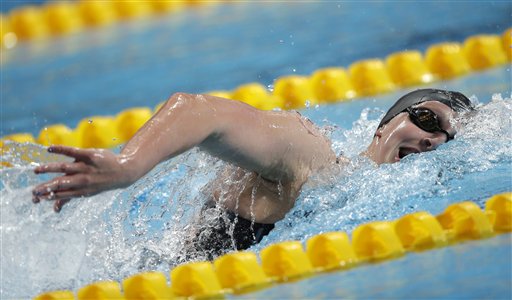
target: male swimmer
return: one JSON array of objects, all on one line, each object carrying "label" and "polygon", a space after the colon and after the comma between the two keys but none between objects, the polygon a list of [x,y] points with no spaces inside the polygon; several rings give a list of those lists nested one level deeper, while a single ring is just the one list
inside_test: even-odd
[{"label": "male swimmer", "polygon": [[[33,202],[37,204],[41,200],[54,201],[54,209],[57,213],[72,198],[94,195],[103,191],[129,186],[161,162],[196,147],[220,159],[229,163],[222,175],[207,186],[210,196],[201,213],[205,216],[202,220],[210,220],[207,215],[220,208],[225,212],[224,217],[217,219],[216,224],[208,224],[213,230],[197,232],[187,243],[198,251],[213,251],[215,257],[230,248],[245,249],[258,242],[273,229],[274,223],[284,218],[285,214],[293,207],[303,185],[311,175],[347,159],[336,156],[331,147],[331,143],[313,123],[304,120],[298,113],[291,111],[260,111],[241,102],[205,95],[196,95],[176,93],[165,104],[135,135],[124,147],[119,154],[103,149],[81,149],[62,146],[50,146],[47,151],[75,158],[73,162],[48,163],[35,168],[35,173],[63,173],[63,175],[36,186],[33,191]],[[380,123],[371,143],[363,154],[378,164],[395,163],[410,154],[434,150],[441,144],[454,138],[456,131],[453,120],[458,113],[474,109],[470,100],[461,93],[434,89],[420,89],[407,94],[399,99],[389,110]]]}]

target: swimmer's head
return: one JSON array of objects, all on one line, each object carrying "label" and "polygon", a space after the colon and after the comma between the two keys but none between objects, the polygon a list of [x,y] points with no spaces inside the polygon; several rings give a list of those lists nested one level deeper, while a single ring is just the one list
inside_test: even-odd
[{"label": "swimmer's head", "polygon": [[466,96],[459,92],[435,89],[419,89],[402,96],[387,112],[381,121],[378,127],[379,128],[388,123],[393,118],[400,113],[413,106],[428,101],[435,101],[440,102],[446,105],[456,112],[462,112],[475,109],[474,108],[470,100]]},{"label": "swimmer's head", "polygon": [[410,154],[434,150],[441,144],[453,139],[456,132],[452,120],[457,113],[473,110],[473,106],[470,100],[462,94],[457,92],[434,89],[420,89],[407,94],[400,98],[388,111],[380,122],[372,142],[366,151],[366,155],[379,164],[384,163],[391,163],[399,161],[405,156]]}]

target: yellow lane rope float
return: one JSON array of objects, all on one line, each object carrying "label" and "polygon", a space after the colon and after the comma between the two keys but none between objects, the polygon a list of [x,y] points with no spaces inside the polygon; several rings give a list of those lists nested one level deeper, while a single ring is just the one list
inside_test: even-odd
[{"label": "yellow lane rope float", "polygon": [[2,21],[1,46],[7,49],[15,48],[17,41],[27,41],[72,34],[91,28],[107,26],[117,22],[146,18],[180,11],[187,7],[194,6],[204,6],[221,2],[213,0],[202,1],[192,0],[171,0],[118,1],[84,0],[78,1],[51,1],[39,6],[32,5],[17,7],[1,17]]},{"label": "yellow lane rope float", "polygon": [[418,212],[406,215],[395,221],[378,221],[359,225],[352,233],[352,241],[345,232],[329,232],[316,235],[306,240],[306,250],[299,241],[286,241],[273,244],[261,250],[258,261],[258,255],[250,251],[244,251],[228,253],[211,262],[193,262],[180,265],[170,271],[170,286],[164,273],[158,272],[144,272],[133,275],[123,280],[122,285],[113,281],[96,282],[78,289],[76,296],[72,291],[55,291],[42,294],[33,299],[39,300],[60,299],[170,299],[187,297],[202,298],[220,297],[227,294],[249,293],[272,285],[301,279],[328,271],[340,272],[350,267],[383,261],[402,256],[411,251],[422,251],[473,240],[487,238],[500,233],[510,233],[512,229],[512,192],[494,195],[486,201],[485,210],[481,210],[476,203],[468,201],[453,204],[447,207],[443,213],[434,216],[426,212]]},{"label": "yellow lane rope float", "polygon": [[[311,105],[330,103],[349,100],[359,97],[379,95],[401,88],[430,83],[436,80],[443,80],[465,75],[472,71],[479,71],[510,63],[512,55],[511,41],[512,27],[500,35],[475,35],[467,38],[464,43],[447,42],[431,45],[423,56],[419,51],[404,51],[391,54],[385,59],[369,59],[356,62],[349,66],[348,71],[341,67],[331,67],[319,69],[308,76],[290,75],[277,78],[271,93],[261,83],[250,83],[241,85],[232,91],[211,91],[206,94],[241,101],[260,109],[269,110],[276,108],[287,109],[299,109]],[[163,104],[159,104],[153,111],[146,107],[129,108],[114,116],[95,116],[82,119],[74,130],[61,124],[45,126],[36,138],[29,133],[19,133],[1,137],[0,147],[3,139],[22,143],[27,142],[45,145],[56,144],[79,147],[110,148],[126,142],[159,108]]]}]

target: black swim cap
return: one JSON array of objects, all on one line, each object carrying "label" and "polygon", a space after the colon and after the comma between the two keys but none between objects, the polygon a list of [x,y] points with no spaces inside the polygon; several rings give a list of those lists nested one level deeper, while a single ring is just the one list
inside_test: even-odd
[{"label": "black swim cap", "polygon": [[394,117],[408,108],[414,105],[429,101],[437,101],[449,106],[453,111],[459,112],[473,110],[473,105],[469,99],[461,93],[457,92],[435,89],[419,89],[403,96],[390,108],[381,121],[378,127],[379,128],[386,124]]}]

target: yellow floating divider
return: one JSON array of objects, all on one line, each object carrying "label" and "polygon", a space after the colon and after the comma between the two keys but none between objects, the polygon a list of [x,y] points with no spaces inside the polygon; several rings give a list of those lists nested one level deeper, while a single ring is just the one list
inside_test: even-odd
[{"label": "yellow floating divider", "polygon": [[284,76],[276,80],[273,93],[277,97],[283,99],[284,103],[283,108],[287,109],[298,108],[302,108],[307,106],[308,100],[310,105],[312,104],[316,104],[316,99],[313,98],[313,94],[310,83],[309,78],[305,76],[293,75],[288,76]]},{"label": "yellow floating divider", "polygon": [[463,75],[470,71],[470,66],[459,43],[442,43],[431,46],[427,49],[426,56],[426,62],[428,67],[432,73],[442,79],[448,79]]},{"label": "yellow floating divider", "polygon": [[352,84],[359,95],[366,96],[371,96],[386,93],[392,91],[395,87],[394,83],[392,82],[385,65],[383,61],[379,59],[368,59],[370,60],[365,60],[354,63],[349,67],[349,71]]},{"label": "yellow floating divider", "polygon": [[44,16],[40,10],[33,6],[27,6],[12,10],[9,15],[10,27],[13,32],[19,40],[25,40],[41,38],[48,36],[49,32],[48,26],[45,22]]},{"label": "yellow floating divider", "polygon": [[183,1],[176,1],[158,0],[154,0],[149,2],[149,3],[152,7],[153,11],[158,14],[173,12],[177,12],[182,10],[185,8],[185,4],[187,4]]},{"label": "yellow floating divider", "polygon": [[130,139],[152,116],[152,112],[150,108],[142,107],[138,107],[125,110],[121,112],[116,116],[115,120],[116,126],[116,130],[119,136],[119,143],[124,143]]},{"label": "yellow floating divider", "polygon": [[216,275],[212,264],[208,262],[196,262],[194,263],[189,263],[181,265],[172,270],[170,274],[171,276],[171,287],[173,294],[179,297],[212,297],[220,295],[224,292]]},{"label": "yellow floating divider", "polygon": [[249,289],[259,288],[271,282],[264,272],[258,261],[256,254],[246,251],[241,252],[237,252],[226,254],[218,258],[214,261],[215,271],[222,287],[223,288],[236,292],[240,292]]},{"label": "yellow floating divider", "polygon": [[404,51],[389,55],[386,59],[386,66],[389,72],[389,74],[393,82],[400,86],[404,87],[423,84],[432,82],[434,78],[428,69],[423,59],[421,52],[417,51]]},{"label": "yellow floating divider", "polygon": [[45,146],[56,145],[61,145],[77,147],[80,145],[77,139],[77,136],[73,130],[66,126],[62,124],[57,124],[50,126],[46,127],[41,130],[37,139],[38,143]]},{"label": "yellow floating divider", "polygon": [[222,98],[229,99],[233,99],[232,92],[228,91],[220,90],[214,90],[216,91],[212,91],[205,93],[208,95]]},{"label": "yellow floating divider", "polygon": [[34,298],[34,300],[75,300],[75,298],[73,292],[69,291],[52,291],[54,292],[50,292],[41,294]]},{"label": "yellow floating divider", "polygon": [[74,3],[68,2],[58,1],[60,2],[49,2],[45,4],[42,8],[45,20],[44,20],[47,25],[50,32],[55,35],[68,34],[80,31],[84,25],[82,20],[80,17],[80,13],[77,7]]},{"label": "yellow floating divider", "polygon": [[152,14],[152,9],[148,1],[113,1],[112,4],[116,12],[120,18],[126,20],[146,17]]},{"label": "yellow floating divider", "polygon": [[258,83],[249,83],[240,86],[231,93],[230,99],[237,100],[241,101],[250,105],[257,108],[264,110],[270,110],[274,108],[283,106],[283,101],[278,97],[271,95],[264,86]]},{"label": "yellow floating divider", "polygon": [[19,134],[15,134],[4,136],[0,141],[5,141],[7,140],[20,143],[35,143],[36,140],[35,139],[30,133],[17,133]]},{"label": "yellow floating divider", "polygon": [[321,234],[312,237],[307,240],[307,254],[312,265],[317,271],[326,270],[331,270],[351,266],[357,263],[358,259],[354,251],[347,234],[343,232],[329,232]]},{"label": "yellow floating divider", "polygon": [[300,242],[296,241],[288,241],[271,245],[263,249],[260,254],[263,268],[266,275],[280,282],[286,281],[309,275],[313,272],[313,268]]},{"label": "yellow floating divider", "polygon": [[77,127],[76,132],[79,146],[85,148],[112,148],[120,143],[120,137],[114,117],[100,116],[96,116],[94,117],[88,118],[81,120]]},{"label": "yellow floating divider", "polygon": [[445,231],[449,240],[454,240],[475,239],[488,237],[493,234],[492,226],[488,218],[480,208],[473,202],[465,201],[467,202],[458,203],[450,205],[441,215],[437,216],[437,219]]},{"label": "yellow floating divider", "polygon": [[342,100],[355,98],[356,93],[349,79],[347,72],[343,68],[335,67],[331,67],[317,70],[311,76],[311,87],[314,98],[318,100],[319,103],[323,103],[336,102]]},{"label": "yellow floating divider", "polygon": [[378,221],[360,225],[354,230],[352,238],[352,243],[354,251],[359,259],[365,261],[377,261],[397,257],[403,255],[405,251],[398,236],[395,232],[393,222]]},{"label": "yellow floating divider", "polygon": [[102,282],[97,282],[86,286],[78,290],[77,295],[78,300],[88,300],[92,299],[99,300],[124,299],[124,298],[121,292],[120,285],[118,282],[108,281],[104,281]]},{"label": "yellow floating divider", "polygon": [[[10,22],[9,27],[11,31],[9,33],[14,34],[17,40],[31,40],[51,36],[56,36],[75,33],[80,31],[87,27],[105,26],[113,23],[117,21],[145,18],[153,15],[181,11],[186,5],[193,5],[193,6],[217,3],[219,1],[205,1],[179,0],[175,1],[163,0],[135,1],[112,1],[90,0],[83,0],[79,1],[51,1],[39,6],[24,6],[14,9],[8,14]],[[5,48],[12,48],[17,43],[11,43],[11,47],[5,47],[6,45],[2,43]],[[2,40],[5,35],[6,32],[2,32]]]},{"label": "yellow floating divider", "polygon": [[[448,236],[453,243],[488,237],[494,233],[491,223],[485,213],[473,202],[466,201],[449,205],[438,217],[425,212],[419,212],[406,215],[395,221],[372,222],[358,226],[352,234],[352,244],[348,238],[348,234],[341,232],[332,232],[319,234],[307,239],[307,255],[299,241],[280,242],[266,247],[260,252],[261,264],[258,263],[256,254],[248,251],[228,253],[218,258],[213,263],[205,262],[187,263],[176,267],[170,272],[171,286],[167,286],[167,280],[164,274],[159,272],[146,272],[133,275],[123,281],[123,296],[119,292],[119,284],[112,282],[100,282],[92,284],[78,290],[78,299],[168,299],[188,297],[201,298],[219,298],[228,293],[244,293],[269,286],[272,281],[283,282],[300,279],[312,274],[344,269],[364,261],[377,262],[403,255],[405,251],[425,250],[434,247],[446,246]],[[486,201],[486,211],[495,217],[494,227],[497,233],[512,232],[512,192],[494,195]],[[74,299],[72,291],[57,291],[41,294],[33,299]]]},{"label": "yellow floating divider", "polygon": [[481,70],[505,64],[508,61],[502,47],[502,41],[498,35],[478,35],[468,38],[464,43],[464,51],[467,59],[471,67],[475,70]]},{"label": "yellow floating divider", "polygon": [[422,250],[434,247],[440,247],[446,245],[447,239],[442,227],[434,216],[426,212],[419,212],[407,215],[406,215],[395,222],[395,231],[403,246],[407,250]]},{"label": "yellow floating divider", "polygon": [[508,232],[512,231],[512,193],[504,193],[491,197],[486,203],[486,212],[492,212],[495,217],[494,219],[493,226],[494,230],[498,232]]},{"label": "yellow floating divider", "polygon": [[[395,53],[388,56],[385,63],[379,59],[363,60],[352,64],[349,69],[349,74],[341,67],[322,68],[307,76],[294,75],[281,77],[276,79],[273,93],[269,93],[265,87],[258,83],[250,83],[241,85],[233,91],[210,91],[209,95],[242,101],[262,110],[301,108],[319,103],[332,103],[336,101],[343,101],[356,97],[371,96],[388,92],[396,88],[427,83],[437,79],[447,79],[467,74],[469,71],[498,66],[506,62],[506,56],[510,57],[512,50],[510,43],[512,27],[502,34],[500,47],[500,38],[496,35],[477,35],[467,38],[463,46],[458,43],[441,43],[430,46],[426,51],[425,60],[419,51],[404,51]],[[94,118],[85,118],[74,132],[76,143],[67,129],[53,129],[53,125],[47,126],[47,139],[38,139],[38,143],[65,143],[82,147],[110,148],[127,141],[141,125],[142,120],[149,118],[146,108],[133,108],[119,113],[117,117],[119,126],[109,125],[102,121],[106,129],[90,129],[97,126],[85,126],[86,122]],[[97,7],[111,4],[101,1],[84,1],[79,2],[81,9],[93,13]],[[23,8],[29,12],[17,23],[33,24],[38,17],[32,8]],[[98,19],[89,22],[109,22],[109,16],[98,14]],[[29,141],[16,134],[1,139]],[[82,136],[83,128],[88,128],[87,138]],[[28,31],[38,31],[39,29],[28,26]],[[164,103],[160,103],[154,110],[155,113]],[[13,10],[12,15],[20,15]],[[9,32],[3,36],[8,38]]]},{"label": "yellow floating divider", "polygon": [[93,27],[98,26],[105,26],[114,23],[118,19],[117,15],[112,6],[112,1],[83,0],[78,2],[78,9],[84,23],[87,26]]},{"label": "yellow floating divider", "polygon": [[163,273],[159,272],[145,272],[134,275],[123,280],[122,284],[125,298],[128,299],[145,299],[149,300],[170,299],[174,298],[174,297],[167,283],[167,279]]},{"label": "yellow floating divider", "polygon": [[510,63],[511,60],[512,62],[512,28],[507,29],[502,35],[502,42],[504,51]]}]

